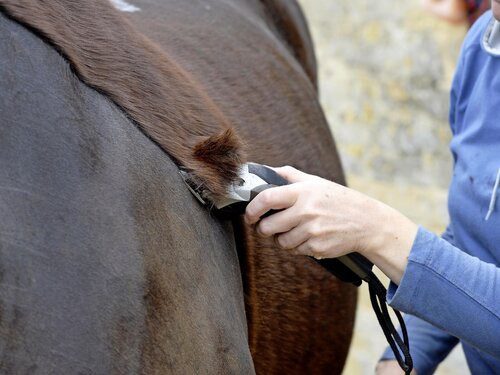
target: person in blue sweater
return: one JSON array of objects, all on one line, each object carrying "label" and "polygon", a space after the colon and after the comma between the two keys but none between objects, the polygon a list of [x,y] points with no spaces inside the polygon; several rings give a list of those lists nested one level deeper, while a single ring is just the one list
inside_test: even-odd
[{"label": "person in blue sweater", "polygon": [[[450,124],[453,135],[451,146],[454,162],[454,171],[448,197],[450,223],[444,235],[440,237],[417,225],[402,214],[388,206],[351,189],[289,167],[277,167],[276,171],[289,181],[290,185],[269,189],[261,193],[248,205],[245,216],[246,223],[255,225],[261,236],[273,236],[280,247],[294,253],[322,258],[336,257],[355,251],[364,255],[383,271],[391,280],[387,296],[388,304],[405,313],[410,337],[410,346],[416,371],[420,375],[432,373],[447,354],[460,341],[463,347],[470,370],[474,374],[500,374],[500,197],[500,130],[500,17],[500,0],[492,0],[492,10],[485,13],[470,30],[463,45],[451,92]],[[387,352],[383,358],[389,366],[379,366],[379,373],[398,373],[390,371],[399,368]],[[270,209],[283,210],[261,220],[261,216]]]}]

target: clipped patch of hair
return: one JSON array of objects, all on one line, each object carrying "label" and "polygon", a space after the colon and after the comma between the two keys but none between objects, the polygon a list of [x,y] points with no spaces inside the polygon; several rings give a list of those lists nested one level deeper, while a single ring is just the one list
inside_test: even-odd
[{"label": "clipped patch of hair", "polygon": [[195,146],[193,150],[193,155],[196,161],[200,163],[201,170],[197,171],[193,169],[193,173],[201,179],[201,183],[215,196],[221,196],[227,191],[228,185],[228,181],[232,182],[237,179],[240,166],[245,162],[244,145],[233,129],[229,128],[219,134],[201,139]]}]

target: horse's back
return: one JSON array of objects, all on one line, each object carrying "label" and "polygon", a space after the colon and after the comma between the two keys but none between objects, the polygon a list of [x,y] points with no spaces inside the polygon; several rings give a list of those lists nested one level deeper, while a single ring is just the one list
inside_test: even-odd
[{"label": "horse's back", "polygon": [[177,168],[161,149],[154,144],[111,102],[79,81],[59,54],[28,31],[0,14],[0,372],[12,374],[31,373],[93,373],[253,373],[253,365],[249,351],[240,275],[231,228],[215,220],[192,198],[179,177]]}]

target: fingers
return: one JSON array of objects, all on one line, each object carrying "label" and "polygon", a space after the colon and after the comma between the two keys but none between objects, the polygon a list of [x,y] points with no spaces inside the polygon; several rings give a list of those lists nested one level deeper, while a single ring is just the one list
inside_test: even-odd
[{"label": "fingers", "polygon": [[297,254],[305,255],[313,257],[317,259],[331,258],[340,256],[341,254],[340,250],[335,243],[332,243],[324,238],[318,238],[314,236],[310,237],[295,249]]},{"label": "fingers", "polygon": [[312,256],[312,250],[311,246],[310,241],[305,241],[296,248],[296,253],[300,255]]},{"label": "fingers", "polygon": [[[375,375],[398,375],[402,373],[402,372],[401,368],[396,360],[381,360],[377,365],[375,371]],[[415,369],[411,371],[411,375],[415,375],[417,374]]]},{"label": "fingers", "polygon": [[310,256],[314,258],[319,260],[323,259],[327,257],[335,257],[333,256],[327,256],[327,255],[320,245],[319,242],[312,238],[310,238],[296,248],[296,253],[300,255],[303,255]]},{"label": "fingers", "polygon": [[277,210],[286,209],[292,206],[296,202],[298,193],[293,185],[287,185],[278,187],[271,188],[262,192],[247,205],[245,216],[245,221],[249,224],[253,224],[260,220],[261,216],[270,210]]},{"label": "fingers", "polygon": [[273,169],[284,178],[291,183],[299,182],[307,180],[312,178],[313,176],[298,170],[290,166],[282,166],[284,167],[274,168]]},{"label": "fingers", "polygon": [[257,230],[260,235],[264,237],[269,237],[276,234],[281,233],[287,232],[291,230],[299,224],[300,220],[293,207],[285,210],[274,214],[268,217],[261,220],[257,226]]},{"label": "fingers", "polygon": [[301,245],[308,240],[309,236],[307,232],[304,228],[304,226],[296,226],[288,232],[281,234],[276,237],[276,244],[281,248],[290,250],[297,248]]}]

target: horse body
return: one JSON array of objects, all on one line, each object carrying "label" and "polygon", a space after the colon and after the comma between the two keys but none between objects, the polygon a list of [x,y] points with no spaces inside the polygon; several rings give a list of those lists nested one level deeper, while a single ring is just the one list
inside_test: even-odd
[{"label": "horse body", "polygon": [[[195,78],[204,88],[245,141],[249,142],[248,152],[250,160],[271,165],[291,165],[344,184],[342,171],[328,127],[319,104],[315,86],[315,65],[310,53],[296,53],[297,50],[312,51],[312,46],[298,13],[293,12],[296,3],[286,2],[290,15],[290,27],[278,29],[273,22],[273,12],[269,12],[268,4],[272,4],[276,10],[282,2],[234,1],[229,2],[213,1],[194,2],[172,1],[166,2],[134,1],[141,11],[127,16],[138,29],[157,43]],[[272,243],[262,243],[243,227],[237,238],[246,237],[242,260],[247,297],[247,313],[250,324],[250,343],[258,373],[296,372],[340,372],[349,346],[352,323],[354,292],[349,286],[342,285],[313,262],[276,251]],[[289,35],[302,35],[290,42]]]},{"label": "horse body", "polygon": [[1,294],[1,368],[3,373],[17,374],[26,373],[199,373],[208,369],[213,373],[252,373],[253,367],[247,343],[243,296],[237,259],[230,227],[215,220],[193,200],[180,178],[177,167],[108,100],[82,84],[56,52],[20,27],[2,16],[0,20],[1,80],[1,206],[0,238],[2,271]]},{"label": "horse body", "polygon": [[[0,132],[0,188],[4,215],[0,215],[1,285],[1,369],[18,374],[38,368],[39,372],[86,373],[254,373],[339,373],[349,348],[356,293],[311,262],[276,250],[273,244],[256,238],[250,228],[217,220],[192,198],[177,174],[177,167],[162,150],[162,142],[174,142],[176,134],[152,144],[144,121],[117,98],[76,69],[80,79],[112,99],[113,103],[78,80],[64,59],[47,44],[5,16],[0,17],[0,110],[2,117]],[[296,4],[285,1],[157,1],[135,0],[132,5],[140,10],[125,14],[133,28],[150,39],[193,84],[193,102],[211,101],[193,113],[194,122],[186,121],[185,127],[216,118],[231,125],[246,143],[249,160],[274,165],[289,164],[343,183],[343,176],[334,145],[317,98],[314,56],[303,18]],[[13,13],[10,2],[0,1],[8,16],[32,28],[60,48],[70,62],[74,56],[27,19]],[[113,65],[113,50],[101,63]],[[166,98],[167,108],[175,98]],[[126,51],[126,44],[115,47]]]}]

